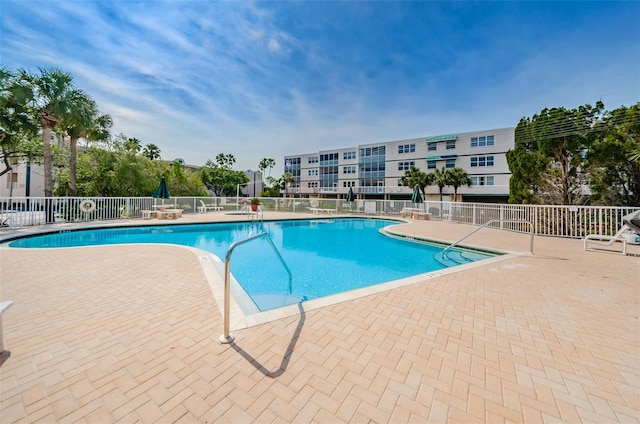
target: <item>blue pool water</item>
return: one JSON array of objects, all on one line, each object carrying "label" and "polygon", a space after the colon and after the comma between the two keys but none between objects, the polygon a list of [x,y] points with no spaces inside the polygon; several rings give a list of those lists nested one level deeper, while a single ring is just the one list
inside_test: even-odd
[{"label": "blue pool water", "polygon": [[231,244],[261,231],[267,232],[293,274],[291,292],[287,272],[264,237],[239,246],[235,249],[231,263],[231,272],[260,310],[267,310],[274,307],[273,297],[286,295],[289,304],[446,268],[447,266],[486,258],[493,255],[471,252],[453,252],[461,261],[449,263],[435,259],[443,247],[393,238],[380,233],[380,228],[399,223],[390,220],[345,218],[334,219],[273,221],[261,223],[226,223],[138,227],[73,231],[19,239],[10,243],[11,247],[32,248],[141,243],[167,243],[191,246],[213,253],[223,261]]}]

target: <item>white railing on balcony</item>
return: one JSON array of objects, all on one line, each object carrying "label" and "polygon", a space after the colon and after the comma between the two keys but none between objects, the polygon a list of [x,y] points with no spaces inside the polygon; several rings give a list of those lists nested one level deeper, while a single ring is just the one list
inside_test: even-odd
[{"label": "white railing on balcony", "polygon": [[[481,226],[490,220],[513,221],[528,221],[533,223],[535,235],[581,238],[589,234],[613,235],[623,226],[622,217],[640,208],[632,207],[523,205],[427,201],[421,204],[414,204],[407,200],[357,200],[349,203],[343,199],[303,198],[282,197],[278,198],[261,198],[261,209],[265,212],[271,211],[286,212],[310,212],[314,210],[332,211],[336,213],[365,214],[364,202],[375,202],[375,214],[381,216],[397,217],[404,208],[416,207],[431,214],[432,219],[447,220]],[[31,197],[0,197],[0,228],[17,227],[67,222],[79,222],[142,218],[142,211],[151,209],[152,205],[162,203],[164,200],[147,197],[134,198],[78,197],[57,197],[53,198]],[[199,213],[200,201],[208,205],[222,208],[221,212],[237,212],[240,208],[239,201],[248,199],[232,197],[173,197],[164,201],[177,209],[182,209],[184,214]],[[527,232],[528,228],[523,227],[519,224],[501,222],[489,226],[506,230]],[[374,210],[369,203],[368,211]]]},{"label": "white railing on balcony", "polygon": [[374,194],[384,194],[385,192],[385,187],[383,186],[371,186],[369,187],[360,187],[357,189],[358,193],[367,194],[367,193]]}]

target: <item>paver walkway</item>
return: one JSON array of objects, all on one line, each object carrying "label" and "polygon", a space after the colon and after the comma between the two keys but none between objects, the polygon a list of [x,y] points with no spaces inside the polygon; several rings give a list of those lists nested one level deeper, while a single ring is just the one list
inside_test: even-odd
[{"label": "paver walkway", "polygon": [[[535,237],[534,256],[525,255],[346,302],[234,332],[236,339],[232,345],[218,344],[223,322],[196,255],[188,249],[170,246],[118,246],[40,250],[0,248],[0,299],[16,301],[2,319],[9,356],[0,368],[0,421],[4,424],[19,422],[157,422],[161,423],[266,422],[376,422],[460,422],[640,422],[640,257],[582,251],[580,240]],[[466,225],[422,220],[398,228],[399,232],[452,241],[474,228]],[[471,237],[468,244],[528,252],[528,236],[486,229]]]}]

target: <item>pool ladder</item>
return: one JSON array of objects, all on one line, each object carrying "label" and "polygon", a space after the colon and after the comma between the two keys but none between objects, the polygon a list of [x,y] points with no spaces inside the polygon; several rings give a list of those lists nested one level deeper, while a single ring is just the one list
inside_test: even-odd
[{"label": "pool ladder", "polygon": [[244,214],[250,217],[251,221],[254,222],[258,221],[263,222],[264,218],[263,212],[259,204],[256,211],[252,211],[252,210],[248,204],[243,206],[243,214]]},{"label": "pool ladder", "polygon": [[235,338],[229,334],[230,321],[229,317],[230,301],[230,262],[234,249],[240,245],[244,244],[262,237],[265,237],[286,270],[288,274],[288,287],[290,294],[292,291],[292,273],[267,232],[261,232],[243,240],[237,241],[230,246],[225,258],[225,269],[224,292],[224,308],[223,312],[224,318],[224,331],[219,339],[221,344],[226,344],[231,343]]},{"label": "pool ladder", "polygon": [[446,252],[450,249],[454,247],[462,241],[473,234],[485,227],[493,223],[498,223],[496,222],[505,223],[513,223],[528,224],[530,231],[530,253],[533,254],[534,228],[533,224],[529,221],[523,220],[511,220],[495,219],[491,219],[472,231],[465,235],[461,238],[447,246],[441,253],[444,259],[448,259]]}]

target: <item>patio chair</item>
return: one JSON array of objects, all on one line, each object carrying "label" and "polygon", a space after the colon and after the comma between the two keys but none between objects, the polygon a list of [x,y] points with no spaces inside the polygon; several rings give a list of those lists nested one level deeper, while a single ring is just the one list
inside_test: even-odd
[{"label": "patio chair", "polygon": [[[601,249],[603,247],[611,246],[618,241],[622,242],[622,249],[621,253],[626,256],[627,244],[627,238],[623,235],[632,229],[628,224],[624,224],[616,234],[612,236],[608,235],[596,234],[590,234],[584,237],[584,251],[593,250],[607,250],[605,249]],[[588,246],[589,243],[594,244],[600,247],[600,249],[593,249]]]},{"label": "patio chair", "polygon": [[13,305],[13,301],[7,301],[0,303],[0,353],[4,353],[5,349],[4,348],[4,342],[2,328],[2,314],[7,310]]},{"label": "patio chair", "polygon": [[207,205],[201,200],[199,201],[201,205],[198,209],[200,213],[204,213],[210,210],[217,211],[223,210],[221,209],[223,208],[218,206],[212,205]]}]

